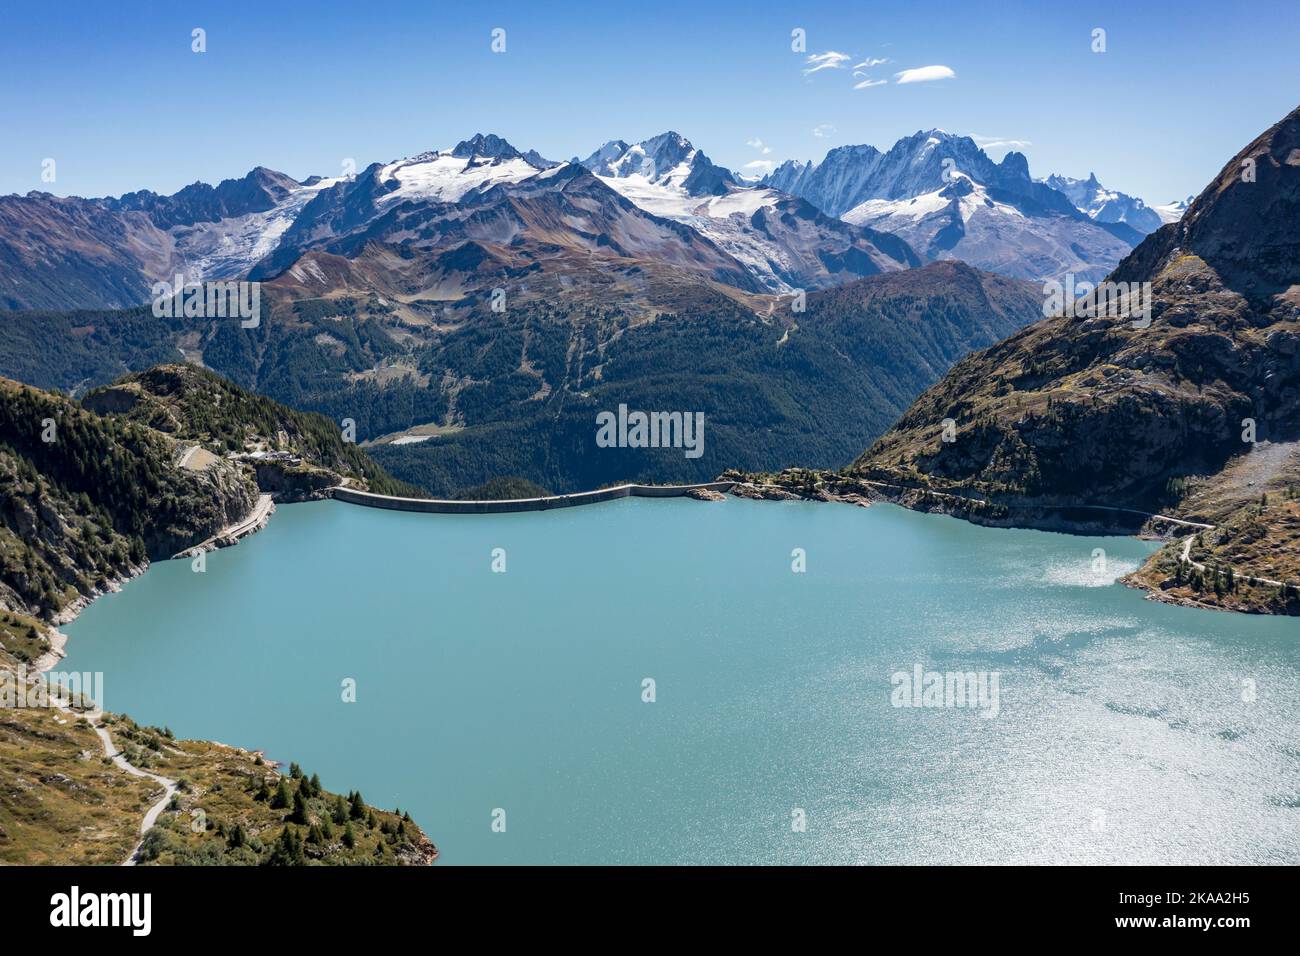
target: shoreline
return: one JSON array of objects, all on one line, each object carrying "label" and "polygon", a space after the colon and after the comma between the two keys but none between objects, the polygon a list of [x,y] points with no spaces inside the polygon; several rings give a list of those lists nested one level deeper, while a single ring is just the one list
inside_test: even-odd
[{"label": "shoreline", "polygon": [[238,522],[227,526],[203,541],[179,552],[172,556],[172,560],[188,557],[195,557],[200,554],[235,545],[243,538],[260,530],[266,526],[276,507],[273,495],[260,492],[251,512]]},{"label": "shoreline", "polygon": [[[46,674],[67,656],[66,646],[70,637],[59,628],[75,621],[86,608],[101,597],[121,591],[123,585],[146,572],[153,563],[147,560],[140,565],[129,565],[127,572],[110,580],[107,586],[92,593],[79,595],[52,617],[44,635],[51,646],[28,666],[32,674]],[[261,493],[251,512],[241,521],[227,527],[205,540],[172,556],[169,560],[176,560],[236,545],[244,538],[264,528],[276,509],[272,496]]]},{"label": "shoreline", "polygon": [[[865,479],[848,479],[864,492],[837,493],[819,489],[812,497],[798,494],[779,484],[736,481],[731,492],[733,496],[755,500],[791,500],[853,504],[867,508],[874,501],[894,504],[914,512],[946,515],[984,527],[1035,530],[1070,534],[1133,537],[1166,542],[1166,546],[1181,539],[1185,545],[1177,560],[1204,571],[1206,566],[1189,559],[1188,553],[1194,534],[1212,529],[1216,526],[1133,509],[1091,505],[1070,505],[1035,503],[1005,504]],[[1116,580],[1120,585],[1144,592],[1146,599],[1167,605],[1271,617],[1289,617],[1256,605],[1244,604],[1233,606],[1212,603],[1163,590],[1157,583],[1146,580],[1144,574],[1162,552],[1163,548],[1155,550],[1138,569]],[[1138,525],[1117,526],[1094,521],[1074,521],[1064,518],[1047,518],[1045,512],[1055,510],[1094,511],[1144,517]],[[1009,517],[990,517],[973,513],[975,508],[992,506],[1009,509],[1016,508],[1038,512],[1042,520],[1018,521]],[[1150,527],[1155,521],[1185,529],[1187,533],[1158,532]],[[950,500],[965,507],[955,508],[931,503],[934,498]],[[1262,583],[1277,583],[1261,578]]]}]

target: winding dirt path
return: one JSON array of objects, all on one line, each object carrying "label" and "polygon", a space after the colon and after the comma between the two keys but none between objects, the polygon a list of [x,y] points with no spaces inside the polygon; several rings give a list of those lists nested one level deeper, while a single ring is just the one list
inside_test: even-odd
[{"label": "winding dirt path", "polygon": [[52,688],[51,702],[62,712],[73,718],[84,717],[102,742],[105,756],[111,759],[113,764],[131,775],[150,779],[164,788],[163,796],[146,811],[140,829],[140,838],[130,852],[127,858],[121,865],[126,866],[137,865],[137,856],[145,835],[154,825],[178,789],[178,782],[134,766],[115,747],[110,732],[100,723],[103,711],[81,712],[72,709],[68,698],[54,697]]},{"label": "winding dirt path", "polygon": [[127,859],[122,865],[127,866],[137,865],[137,856],[145,835],[154,825],[178,789],[177,782],[158,774],[143,770],[129,763],[120,751],[114,753],[114,745],[109,731],[98,722],[103,712],[97,711],[86,716],[103,743],[105,755],[111,758],[114,764],[131,775],[150,779],[164,787],[164,795],[146,811],[140,830],[140,839],[131,851]]}]

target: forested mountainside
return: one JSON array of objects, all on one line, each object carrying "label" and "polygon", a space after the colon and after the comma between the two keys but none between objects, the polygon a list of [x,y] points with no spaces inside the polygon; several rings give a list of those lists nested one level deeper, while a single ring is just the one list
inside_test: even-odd
[{"label": "forested mountainside", "polygon": [[[617,309],[571,311],[539,305],[477,322],[442,338],[422,360],[428,379],[449,384],[442,431],[425,441],[377,444],[370,450],[392,473],[440,495],[499,476],[520,476],[560,493],[621,481],[665,482],[706,480],[730,463],[776,468],[802,459],[830,466],[850,460],[860,446],[884,429],[905,404],[961,355],[1031,321],[1040,308],[1032,287],[955,264],[940,264],[921,270],[875,277],[808,297],[804,313],[780,312],[761,318],[724,300],[637,324]],[[595,443],[597,414],[620,407],[704,413],[704,453],[688,459],[681,449],[600,448]]]},{"label": "forested mountainside", "polygon": [[[167,558],[212,536],[251,512],[259,490],[281,497],[305,497],[347,478],[359,486],[391,493],[419,494],[418,490],[397,482],[320,416],[299,413],[246,392],[206,371],[186,366],[169,366],[134,375],[89,395],[83,405],[65,397],[0,379],[0,519],[0,538],[4,543],[4,564],[0,571],[0,598],[8,609],[50,618],[143,567],[146,561]],[[228,452],[280,451],[299,460],[238,463],[225,457]],[[185,467],[178,464],[189,449],[203,449],[202,457],[191,453]]]},{"label": "forested mountainside", "polygon": [[[569,290],[563,295],[522,299],[495,313],[486,299],[463,302],[427,315],[363,294],[326,300],[267,294],[259,327],[244,329],[237,321],[153,317],[146,309],[64,315],[16,312],[4,317],[11,346],[0,345],[0,370],[51,388],[92,388],[116,378],[126,369],[183,353],[243,387],[297,408],[320,412],[336,423],[352,418],[359,441],[383,441],[370,450],[395,476],[441,495],[453,495],[496,478],[519,477],[560,493],[620,480],[685,480],[709,477],[726,464],[777,467],[799,461],[841,465],[887,426],[915,395],[970,349],[986,345],[1037,318],[1041,307],[1032,287],[950,262],[877,276],[807,297],[806,311],[796,313],[792,296],[742,302],[700,283],[677,283],[672,308],[647,312],[621,295]],[[704,456],[687,460],[679,450],[596,449],[594,415],[621,404],[633,409],[704,412],[707,421]],[[29,358],[37,342],[57,359],[45,365]]]},{"label": "forested mountainside", "polygon": [[[320,414],[299,411],[239,387],[208,370],[185,364],[170,364],[130,374],[110,385],[94,389],[83,398],[82,406],[92,411],[139,424],[187,443],[199,444],[215,453],[286,452],[303,460],[298,469],[314,470],[332,484],[344,479],[377,493],[420,497],[420,489],[394,479],[353,441],[345,440],[345,428]],[[258,480],[263,490],[269,490],[267,469],[284,465],[258,465]]]},{"label": "forested mountainside", "polygon": [[174,466],[181,449],[176,441],[140,425],[95,415],[67,398],[0,379],[0,537],[4,542],[4,563],[0,573],[0,595],[6,608],[51,619],[77,600],[91,597],[154,559],[167,558],[243,517],[253,508],[256,484],[235,465],[219,459],[202,473]]}]

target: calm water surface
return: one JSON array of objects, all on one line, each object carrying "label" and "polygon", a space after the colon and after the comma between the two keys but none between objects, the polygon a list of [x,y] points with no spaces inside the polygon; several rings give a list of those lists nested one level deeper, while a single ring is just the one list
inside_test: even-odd
[{"label": "calm water surface", "polygon": [[[88,609],[71,627],[67,669],[104,672],[106,706],[189,737],[212,738],[299,762],[333,790],[360,789],[370,803],[409,810],[440,847],[443,864],[618,863],[1300,862],[1300,623],[1165,606],[1115,583],[1154,547],[1142,541],[991,529],[887,506],[631,499],[549,513],[471,516],[401,514],[331,502],[281,506],[265,531],[208,557],[206,573],[192,573],[188,560],[164,562]],[[914,668],[997,673],[1000,713],[990,720],[974,708],[894,708],[891,675]],[[357,703],[341,702],[343,679],[356,679]],[[807,573],[792,573],[792,549],[806,551]],[[491,832],[493,809],[506,810],[506,833]],[[494,548],[505,549],[507,572],[491,572]],[[654,679],[656,702],[642,702],[643,679]],[[806,833],[791,829],[795,807],[806,814]],[[1095,569],[1093,548],[1105,549],[1106,569]]]}]

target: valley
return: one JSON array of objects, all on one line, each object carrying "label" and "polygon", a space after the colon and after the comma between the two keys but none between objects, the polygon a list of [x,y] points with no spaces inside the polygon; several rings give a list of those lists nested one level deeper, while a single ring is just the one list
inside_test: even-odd
[{"label": "valley", "polygon": [[[665,1],[652,9],[427,5],[206,7],[194,16],[125,1],[112,9],[56,3],[6,12],[0,68],[20,95],[7,113],[0,202],[0,866],[106,868],[26,872],[18,923],[44,926],[45,878],[107,904],[117,879],[156,894],[156,931],[209,909],[341,939],[350,924],[374,942],[374,916],[457,901],[443,889],[470,885],[429,865],[1281,866],[1300,862],[1300,643],[1300,109],[1293,105],[1295,11],[1269,3],[1227,23],[1221,9],[1103,10],[1096,26],[1073,10],[978,3],[952,12],[897,4],[730,10]],[[339,914],[292,915],[305,883],[226,867],[351,867],[312,896],[347,901]],[[989,893],[940,891],[1010,925],[1051,910],[1006,877]],[[199,139],[159,134],[157,117],[190,117]],[[1062,911],[1069,926],[1107,922],[1094,902]]]}]

